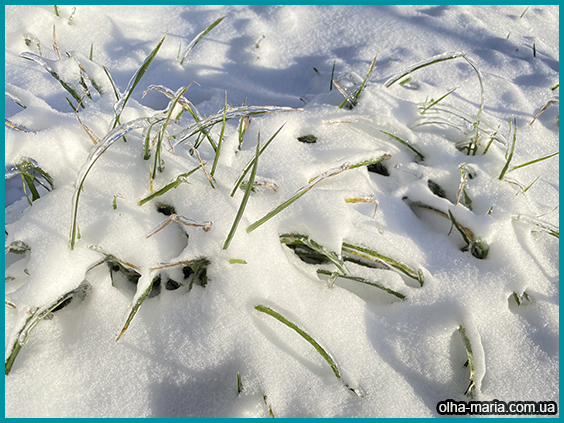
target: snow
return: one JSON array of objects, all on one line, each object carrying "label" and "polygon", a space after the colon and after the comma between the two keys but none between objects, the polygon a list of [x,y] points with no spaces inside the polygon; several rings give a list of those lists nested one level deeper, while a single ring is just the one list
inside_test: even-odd
[{"label": "snow", "polygon": [[[7,361],[25,322],[36,307],[48,307],[86,281],[91,286],[82,302],[76,293],[69,305],[48,315],[32,330],[5,380],[5,417],[269,417],[383,417],[438,417],[437,403],[446,399],[466,400],[470,374],[461,326],[471,344],[475,374],[474,400],[557,401],[559,396],[559,241],[541,226],[558,230],[559,178],[558,156],[511,171],[499,179],[512,138],[510,119],[517,117],[516,144],[510,167],[555,153],[559,150],[558,107],[550,106],[530,125],[546,102],[559,99],[559,6],[259,6],[61,6],[58,18],[52,6],[5,6],[5,112],[7,120],[31,132],[5,128],[5,163],[13,165],[30,156],[54,179],[52,192],[39,187],[40,198],[28,205],[19,175],[5,181],[6,247],[19,240],[31,248],[22,255],[6,252],[5,348]],[[231,106],[270,106],[302,109],[252,116],[239,152],[238,118],[228,121],[212,186],[200,168],[183,183],[140,207],[139,201],[200,164],[186,144],[163,141],[164,170],[151,181],[155,150],[145,162],[141,128],[113,142],[94,164],[88,157],[100,153],[66,101],[77,102],[39,63],[19,57],[25,52],[41,56],[59,76],[81,92],[77,59],[100,90],[92,88],[77,116],[101,141],[112,128],[116,98],[103,64],[121,92],[166,32],[165,41],[124,108],[120,123],[157,115],[170,104],[167,96],[146,87],[160,84],[174,91],[195,81],[184,95],[203,117],[221,113],[226,99]],[[336,271],[335,265],[306,263],[278,239],[283,233],[302,234],[340,256],[343,242],[363,246],[422,272],[424,285],[394,269],[375,269],[345,260],[347,274],[376,283],[407,297],[403,300],[372,286],[338,277],[333,286],[316,269]],[[253,192],[229,248],[222,249],[245,192],[229,195],[245,164],[254,159],[259,132],[262,146],[284,124],[281,131],[259,158],[256,180],[276,183],[276,191],[266,187]],[[325,178],[285,209],[250,233],[245,230],[319,175],[347,163],[352,164],[387,154],[387,176],[367,171],[366,165]],[[449,121],[458,128],[423,123],[418,106],[457,88],[438,105],[470,117],[466,123],[449,113]],[[484,87],[484,109],[479,117],[480,86],[477,74],[462,56],[422,68],[387,88],[388,79],[415,64],[441,54],[461,52],[478,67]],[[463,250],[467,243],[450,221],[430,208],[448,213],[489,245],[489,254],[482,260]],[[339,380],[323,356],[297,332],[254,307],[259,304],[270,307],[307,332],[335,361],[342,376]],[[207,284],[188,284],[181,267],[162,266],[207,258]],[[212,224],[210,231],[173,222],[151,236],[166,219],[155,204],[173,206],[178,217]],[[337,108],[344,98],[330,78],[350,93],[362,83],[376,54],[375,67],[353,110]],[[100,249],[141,274],[136,286],[118,271],[111,272]],[[86,173],[76,215],[80,237],[71,251],[68,245],[76,187]],[[467,155],[455,146],[471,139],[474,120],[480,120],[481,144],[476,155]],[[133,307],[160,273],[160,291],[148,295],[120,339],[116,341]],[[199,42],[181,67],[178,60],[195,36],[223,15],[225,19]],[[197,150],[210,173],[216,153],[205,138]],[[166,130],[174,135],[195,122],[187,111]],[[467,170],[465,190],[472,204],[457,203],[463,170]],[[424,156],[423,160],[384,131],[406,141]],[[433,194],[427,180],[437,182],[447,198]],[[52,47],[54,25],[62,59]],[[303,135],[316,135],[316,143],[298,142]],[[217,144],[221,122],[209,132]],[[178,289],[167,289],[168,279],[182,283]],[[483,150],[495,131],[497,136],[485,155]],[[345,202],[362,196],[374,202]],[[242,391],[238,393],[237,374],[241,374]]]}]

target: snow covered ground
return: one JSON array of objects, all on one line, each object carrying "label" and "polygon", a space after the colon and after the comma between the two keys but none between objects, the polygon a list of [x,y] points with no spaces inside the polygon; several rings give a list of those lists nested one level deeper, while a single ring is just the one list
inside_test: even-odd
[{"label": "snow covered ground", "polygon": [[[559,401],[559,156],[547,157],[558,151],[559,6],[83,6],[5,6],[5,112],[6,210],[6,364],[5,395],[6,417],[436,417],[441,400]],[[164,41],[115,122],[116,100],[165,35]],[[195,120],[181,103],[203,120],[216,114],[216,126],[187,138]],[[303,195],[253,231],[253,224],[300,191]],[[53,178],[50,193],[33,181],[23,193],[21,172],[50,188],[34,165]],[[180,65],[192,39],[220,17],[226,17],[201,40]],[[243,180],[258,183],[255,190],[232,189],[248,162],[253,166]],[[244,118],[256,105],[286,109]],[[226,242],[244,200],[248,200],[230,243]],[[282,127],[255,164],[257,139],[262,147]],[[352,109],[341,94],[361,93]],[[417,69],[412,66],[436,56],[443,61]],[[231,108],[221,139],[225,98]],[[382,165],[354,165],[379,158]],[[330,175],[312,184],[312,179],[328,171]],[[300,238],[314,250],[294,245]],[[376,55],[373,71],[360,89]],[[144,160],[145,134],[150,146]]]}]

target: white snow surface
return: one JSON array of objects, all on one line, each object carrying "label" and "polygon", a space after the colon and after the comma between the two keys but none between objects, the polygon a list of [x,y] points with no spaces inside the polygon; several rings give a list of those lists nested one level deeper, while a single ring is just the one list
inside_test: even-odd
[{"label": "white snow surface", "polygon": [[[58,18],[52,6],[5,6],[5,117],[28,132],[5,128],[5,162],[12,165],[29,156],[53,178],[54,189],[28,205],[19,175],[6,180],[6,247],[19,240],[31,248],[24,255],[6,254],[6,298],[5,325],[6,361],[30,312],[53,303],[85,281],[91,286],[82,302],[78,296],[33,329],[5,379],[5,417],[268,417],[271,412],[277,417],[439,417],[436,404],[444,399],[465,400],[470,374],[467,352],[459,328],[463,327],[471,345],[474,370],[474,400],[557,401],[559,394],[559,241],[542,226],[558,230],[559,156],[511,171],[499,180],[513,136],[509,121],[517,119],[515,150],[509,168],[559,151],[558,106],[550,106],[530,125],[545,103],[559,98],[559,6],[195,6],[61,6]],[[212,187],[201,168],[184,183],[141,206],[137,202],[150,194],[155,148],[144,161],[142,129],[114,142],[97,160],[85,179],[76,216],[80,234],[72,251],[69,246],[73,201],[80,172],[95,146],[66,100],[77,101],[39,64],[19,56],[25,52],[40,55],[59,77],[83,93],[77,60],[83,65],[91,95],[78,112],[81,122],[101,139],[110,131],[116,96],[102,65],[109,71],[120,93],[166,32],[165,41],[126,105],[120,121],[162,115],[170,100],[157,90],[142,94],[149,85],[162,85],[174,91],[195,81],[184,95],[204,117],[222,112],[225,100],[233,106],[277,106],[303,110],[252,116],[239,152],[238,118],[228,120]],[[362,246],[422,271],[424,285],[391,269],[371,268],[345,260],[346,271],[406,296],[403,300],[372,286],[341,278],[332,286],[316,269],[338,270],[332,263],[304,263],[278,237],[283,233],[302,234],[340,256],[343,242]],[[229,194],[246,163],[254,158],[258,136],[262,146],[284,124],[283,128],[260,157],[255,181],[273,181],[278,188],[253,191],[229,248],[222,249],[245,193]],[[351,164],[388,154],[388,177],[360,167],[326,178],[284,210],[248,234],[246,228],[308,184],[311,179],[346,162]],[[165,137],[161,157],[165,165],[152,182],[154,192],[200,164],[184,142],[172,149]],[[386,88],[386,80],[404,69],[438,54],[461,52],[479,68],[484,90],[483,111],[479,117],[480,81],[463,56],[424,67]],[[474,257],[449,219],[412,204],[416,202],[447,212],[490,246],[486,259]],[[208,285],[190,287],[179,266],[162,271],[152,267],[206,258]],[[331,356],[340,372],[340,380],[319,352],[294,330],[254,307],[265,304],[307,332]],[[140,269],[137,286],[104,264],[94,267],[103,257],[92,245]],[[173,223],[148,238],[166,217],[157,211],[157,203],[173,206],[178,217],[212,223],[210,230]],[[160,294],[145,299],[123,336],[115,342],[134,304],[161,271]],[[354,108],[337,108],[344,98],[336,86],[350,92],[359,87],[376,55],[375,66]],[[182,66],[178,59],[194,37],[221,16],[226,18],[197,44]],[[480,121],[478,154],[469,155],[455,147],[476,137],[473,121]],[[177,107],[167,133],[171,136],[195,122],[187,111],[175,122]],[[197,149],[210,173],[216,154],[206,138]],[[471,207],[459,196],[462,166],[470,171],[464,185]],[[423,116],[417,108],[457,88]],[[428,179],[440,185],[447,198],[440,198],[429,189]],[[424,156],[424,160],[382,130],[405,140]],[[371,197],[378,203],[352,203],[344,199]],[[221,122],[209,131],[216,144],[220,138]],[[175,290],[165,287],[168,277],[184,285]],[[317,137],[315,144],[297,141],[306,134]],[[52,47],[54,27],[62,59]],[[434,115],[440,106],[453,113]],[[241,375],[242,391],[238,394],[237,373]],[[484,151],[495,131],[497,139]],[[466,123],[454,113],[470,117]]]}]

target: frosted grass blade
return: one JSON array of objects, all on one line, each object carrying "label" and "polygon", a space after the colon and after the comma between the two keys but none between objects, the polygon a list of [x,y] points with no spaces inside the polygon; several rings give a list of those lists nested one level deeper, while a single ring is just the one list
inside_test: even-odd
[{"label": "frosted grass blade", "polygon": [[256,310],[266,314],[276,319],[299,334],[301,336],[314,347],[317,351],[327,362],[330,366],[337,379],[341,380],[341,375],[339,370],[335,362],[325,349],[306,332],[295,324],[283,316],[279,313],[268,307],[261,304],[254,305]]},{"label": "frosted grass blade", "polygon": [[511,142],[507,146],[505,156],[506,162],[498,178],[499,180],[503,180],[504,177],[507,172],[514,153],[515,147],[517,130],[516,119],[514,116],[512,121],[510,118],[510,136]]},{"label": "frosted grass blade", "polygon": [[[243,181],[244,178],[250,169],[254,162],[254,159],[251,159],[246,165],[241,175],[237,181],[236,182],[230,194],[231,197],[233,197],[235,193]],[[274,139],[282,129],[285,125],[285,122],[264,145],[260,150],[259,155],[260,156],[268,146]]]},{"label": "frosted grass blade", "polygon": [[327,171],[315,178],[307,185],[301,188],[290,198],[278,206],[268,213],[262,218],[250,225],[247,229],[248,234],[282,211],[303,196],[317,184],[327,178],[338,174],[350,168],[350,166],[347,162],[339,167],[331,169]]},{"label": "frosted grass blade", "polygon": [[540,162],[544,160],[549,159],[559,154],[559,152],[555,152],[555,153],[524,163],[513,167],[506,172],[507,173],[511,172],[520,168]]},{"label": "frosted grass blade", "polygon": [[80,196],[86,177],[96,162],[109,147],[118,139],[124,135],[134,130],[147,127],[163,120],[163,118],[140,118],[118,127],[110,131],[90,152],[86,161],[82,166],[77,176],[75,191],[73,195],[72,204],[71,228],[69,238],[69,247],[73,251],[76,240],[77,232],[77,220],[79,200]]},{"label": "frosted grass blade", "polygon": [[[363,278],[349,275],[338,274],[337,277],[338,277],[350,280],[361,283],[378,288],[382,290],[403,300],[406,298],[404,294],[398,293],[398,292],[385,287],[375,282],[369,281]],[[318,268],[317,273],[329,276],[332,276],[332,272]]]},{"label": "frosted grass blade", "polygon": [[151,291],[154,283],[161,276],[157,274],[152,280],[148,287],[142,294],[139,299],[135,302],[129,315],[120,333],[116,339],[116,343],[120,339],[128,328],[131,322],[135,316],[141,306]]},{"label": "frosted grass blade", "polygon": [[111,128],[114,129],[120,122],[120,117],[126,104],[131,96],[135,88],[147,70],[153,60],[156,56],[160,48],[164,41],[167,34],[166,33],[157,45],[147,57],[140,67],[131,78],[124,92],[114,106],[114,119]]},{"label": "frosted grass blade", "polygon": [[231,241],[234,236],[244,212],[251,192],[253,189],[253,185],[255,178],[258,166],[258,162],[260,154],[260,132],[259,132],[256,149],[256,153],[248,185],[246,189],[239,208],[237,212],[236,216],[226,240],[223,246],[223,250],[225,250],[230,246]]},{"label": "frosted grass blade", "polygon": [[183,183],[188,183],[187,177],[194,173],[202,166],[200,165],[188,172],[180,175],[177,178],[170,182],[162,188],[146,197],[142,199],[138,202],[138,205],[141,206],[155,198],[164,194],[170,190],[178,187]]},{"label": "frosted grass blade", "polygon": [[226,17],[221,17],[223,18],[220,18],[215,21],[204,30],[195,37],[189,45],[181,60],[180,61],[180,65],[183,65],[184,62],[190,53],[199,42],[225,18]]},{"label": "frosted grass blade", "polygon": [[223,143],[223,140],[226,123],[227,101],[227,92],[225,92],[225,100],[223,114],[222,125],[218,141],[217,148],[215,152],[215,156],[210,174],[213,179],[215,172],[219,159],[221,151],[221,147]]},{"label": "frosted grass blade", "polygon": [[474,379],[475,373],[475,369],[473,353],[471,344],[466,334],[465,328],[461,324],[458,329],[464,343],[468,358],[468,364],[470,371],[469,384],[464,394],[470,397],[474,397],[475,383]]},{"label": "frosted grass blade", "polygon": [[[20,57],[33,61],[39,64],[57,80],[63,87],[66,91],[70,93],[75,100],[79,103],[81,102],[81,96],[76,89],[60,78],[57,72],[52,69],[43,58],[32,53],[26,52],[20,54]],[[85,107],[82,105],[83,109]]]},{"label": "frosted grass blade", "polygon": [[382,133],[399,142],[403,145],[410,149],[412,151],[423,161],[425,157],[408,142],[403,140],[397,136],[385,131],[381,130],[379,131],[382,132]]},{"label": "frosted grass blade", "polygon": [[336,253],[329,250],[324,247],[305,235],[297,234],[281,234],[280,237],[280,243],[288,245],[304,245],[317,252],[328,259],[344,274],[348,273],[343,261]]},{"label": "frosted grass blade", "polygon": [[[423,275],[420,270],[416,270],[396,260],[378,253],[375,251],[368,248],[352,244],[347,242],[343,242],[342,247],[343,252],[385,265],[386,267],[390,266],[408,277],[417,280],[422,287],[424,283]],[[348,260],[346,256],[344,260]]]},{"label": "frosted grass blade", "polygon": [[358,89],[356,90],[342,102],[339,106],[340,110],[348,101],[350,104],[351,109],[352,107],[356,106],[358,98],[359,98],[363,90],[365,85],[373,70],[377,57],[377,55],[376,55],[370,65],[369,70],[365,78]]}]

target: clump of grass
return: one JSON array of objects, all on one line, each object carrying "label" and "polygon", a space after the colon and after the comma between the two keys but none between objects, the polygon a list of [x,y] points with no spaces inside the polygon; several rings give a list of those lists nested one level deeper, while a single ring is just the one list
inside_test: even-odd
[{"label": "clump of grass", "polygon": [[[36,185],[43,187],[48,191],[50,191],[54,188],[53,180],[49,174],[39,166],[39,165],[33,158],[25,157],[15,164],[7,164],[5,167],[5,179],[9,179],[18,174],[21,176],[22,182],[22,186],[28,202],[30,204],[40,198],[40,195]],[[31,200],[27,191],[30,190],[31,196]],[[47,187],[44,182],[48,183]]]},{"label": "clump of grass", "polygon": [[[377,54],[372,61],[367,74],[360,86],[349,95],[346,95],[341,88],[340,91],[344,94],[345,98],[341,104],[339,105],[339,109],[341,109],[346,105],[349,110],[353,109],[357,104],[360,96],[364,88],[366,83],[372,72],[374,68],[377,57]],[[340,88],[337,84],[333,81],[338,88]]]}]

